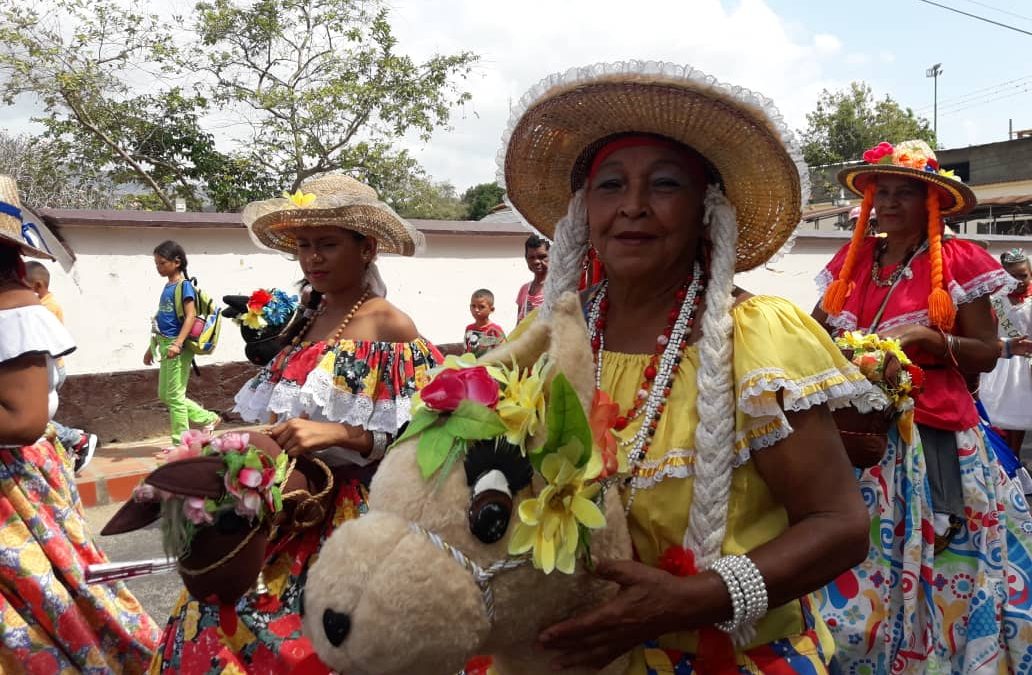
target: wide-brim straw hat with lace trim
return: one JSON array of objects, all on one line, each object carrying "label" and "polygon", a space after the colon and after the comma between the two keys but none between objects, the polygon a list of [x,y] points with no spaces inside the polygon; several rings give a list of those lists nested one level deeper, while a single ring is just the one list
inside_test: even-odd
[{"label": "wide-brim straw hat with lace trim", "polygon": [[42,237],[35,232],[33,226],[26,226],[24,219],[16,181],[12,176],[0,175],[0,245],[6,245],[18,248],[21,254],[26,256],[54,260],[54,256],[39,247],[36,240],[42,243]]},{"label": "wide-brim straw hat with lace trim", "polygon": [[425,248],[422,234],[380,200],[374,189],[347,175],[332,174],[306,180],[295,194],[248,204],[243,211],[242,219],[254,240],[261,246],[289,253],[296,253],[296,233],[303,228],[330,226],[342,228],[377,239],[379,252],[407,256],[413,255]]},{"label": "wide-brim straw hat with lace trim", "polygon": [[739,228],[736,271],[749,270],[773,259],[789,242],[801,218],[802,199],[809,196],[809,176],[795,137],[769,99],[746,89],[724,84],[692,67],[669,63],[628,61],[576,68],[547,77],[530,89],[513,111],[498,158],[500,183],[505,187],[509,203],[534,228],[552,239],[556,223],[566,214],[572,193],[582,185],[592,158],[603,141],[622,134],[636,133],[656,135],[676,141],[699,152],[719,174],[726,196],[736,209]]},{"label": "wide-brim straw hat with lace trim", "polygon": [[936,189],[939,195],[940,216],[960,215],[971,211],[977,204],[977,199],[973,191],[956,176],[953,171],[941,170],[935,153],[924,140],[909,140],[895,146],[884,142],[864,152],[864,164],[848,167],[838,172],[837,179],[841,184],[855,194],[862,197],[868,183],[879,175],[901,175],[921,181]]}]

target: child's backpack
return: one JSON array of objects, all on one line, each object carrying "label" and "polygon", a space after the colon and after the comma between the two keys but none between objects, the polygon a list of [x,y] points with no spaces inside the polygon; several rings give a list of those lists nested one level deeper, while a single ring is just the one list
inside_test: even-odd
[{"label": "child's backpack", "polygon": [[[202,355],[212,354],[217,344],[221,328],[222,310],[205,291],[198,287],[196,277],[189,280],[194,287],[196,316],[184,346],[195,354]],[[185,313],[183,303],[183,281],[175,287],[174,298],[175,311],[179,321],[184,321]]]}]

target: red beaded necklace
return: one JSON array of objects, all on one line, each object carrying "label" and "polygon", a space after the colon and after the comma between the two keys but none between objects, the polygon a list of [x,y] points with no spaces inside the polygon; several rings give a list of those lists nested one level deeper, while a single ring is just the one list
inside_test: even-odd
[{"label": "red beaded necklace", "polygon": [[[617,432],[625,429],[629,423],[641,415],[649,395],[649,391],[654,384],[660,369],[660,362],[673,334],[693,280],[691,275],[676,292],[674,305],[669,312],[667,325],[661,334],[657,336],[655,349],[643,371],[642,384],[637,393],[635,401],[625,414],[618,416],[613,427]],[[670,366],[670,374],[666,380],[658,413],[651,423],[654,428],[649,431],[652,434],[670,393],[670,386],[683,358],[683,351],[691,337],[694,320],[703,294],[696,292],[692,299],[692,306],[686,318],[686,325],[678,331],[679,343],[676,356]],[[593,321],[590,327],[592,348],[597,360],[601,358],[600,353],[604,347],[604,340],[609,304],[606,283],[598,290],[600,296],[594,306],[598,309],[593,313]],[[704,284],[704,278],[699,279]]]}]

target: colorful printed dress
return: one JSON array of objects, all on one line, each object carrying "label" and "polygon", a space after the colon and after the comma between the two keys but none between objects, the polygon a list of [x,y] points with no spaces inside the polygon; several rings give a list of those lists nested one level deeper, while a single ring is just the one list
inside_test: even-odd
[{"label": "colorful printed dress", "polygon": [[[871,547],[866,562],[840,576],[821,593],[819,610],[836,638],[838,663],[845,673],[1032,673],[1032,520],[1024,497],[985,445],[976,410],[961,373],[926,354],[912,353],[915,362],[926,365],[925,390],[916,402],[915,421],[956,437],[965,525],[942,553],[934,554],[933,510],[926,458],[918,433],[908,447],[892,429],[886,454],[879,465],[863,471],[858,479],[871,515]],[[954,302],[959,306],[1014,284],[1010,276],[982,248],[957,238],[943,241],[944,278]],[[930,264],[927,253],[920,253],[891,295],[878,330],[911,324],[929,325]],[[827,320],[837,330],[865,329],[873,320],[889,289],[870,280],[876,241],[870,237],[861,247],[852,281],[856,284],[841,313]],[[844,246],[817,279],[822,290],[839,274],[845,255]]]},{"label": "colorful printed dress", "polygon": [[[788,528],[788,518],[750,459],[788,436],[793,432],[783,411],[799,411],[824,403],[839,408],[868,388],[863,376],[838,351],[825,331],[796,305],[778,298],[755,296],[734,307],[734,365],[737,437],[730,490],[727,533],[722,549],[723,555],[744,554],[771,540]],[[681,545],[688,525],[694,485],[694,439],[698,417],[696,413],[698,349],[689,345],[672,385],[670,396],[647,455],[631,486],[636,491],[628,521],[637,559],[655,567],[668,547]],[[756,639],[736,656],[739,672],[824,673],[834,645],[818,614],[812,611],[812,598],[804,597],[773,609],[758,623]],[[633,651],[629,675],[688,675],[696,672],[693,664],[699,635],[693,631],[666,635]],[[624,410],[632,405],[651,355],[602,352],[602,387]],[[626,440],[635,434],[639,420],[617,434]]]},{"label": "colorful printed dress", "polygon": [[[271,543],[263,577],[269,592],[260,594],[252,590],[233,606],[201,601],[183,593],[167,624],[150,673],[249,673],[273,675],[296,672],[311,675],[330,673],[301,631],[300,602],[308,568],[313,564],[322,543],[339,524],[365,511],[366,486],[357,478],[341,480],[339,476],[354,476],[349,467],[364,467],[371,474],[370,462],[355,451],[332,447],[316,454],[336,471],[338,490],[334,515],[323,528]],[[303,343],[285,348],[238,392],[235,407],[247,421],[269,422],[272,414],[282,421],[305,414],[309,419],[339,422],[394,434],[410,419],[410,398],[429,381],[429,371],[443,360],[436,348],[421,339],[408,343],[342,341],[331,347],[325,342]]]},{"label": "colorful printed dress", "polygon": [[[89,536],[84,509],[75,485],[73,465],[64,450],[44,438],[31,447],[0,447],[0,672],[46,675],[84,673],[95,675],[144,672],[150,659],[160,631],[123,583],[87,586],[83,577],[88,564],[109,562]],[[46,353],[50,379],[50,416],[57,409],[55,358],[73,351],[74,344],[69,333],[47,309],[40,305],[0,310],[0,363],[28,353]]]}]

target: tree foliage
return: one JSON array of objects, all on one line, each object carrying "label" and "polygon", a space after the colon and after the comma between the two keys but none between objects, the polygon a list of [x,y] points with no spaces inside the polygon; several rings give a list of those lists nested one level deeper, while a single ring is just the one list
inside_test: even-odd
[{"label": "tree foliage", "polygon": [[0,173],[14,177],[17,182],[21,199],[26,206],[34,208],[102,209],[115,207],[115,186],[108,181],[98,176],[86,176],[76,171],[65,162],[63,153],[59,145],[46,139],[24,135],[12,135],[0,130]]},{"label": "tree foliage", "polygon": [[[187,42],[185,32],[169,32],[166,21],[146,12],[144,0],[40,0],[0,5],[0,100],[9,105],[31,99],[39,104],[45,138],[87,182],[99,175],[122,187],[133,207],[172,209],[178,197],[194,210],[210,204],[225,211],[239,210],[246,202],[296,188],[304,178],[331,171],[345,171],[370,181],[379,191],[398,195],[402,185],[424,190],[432,184],[414,159],[394,146],[398,138],[413,133],[426,140],[434,129],[447,124],[453,106],[470,99],[454,82],[467,74],[476,57],[469,53],[433,57],[419,64],[399,52],[381,0],[210,0],[196,4],[191,17],[177,17],[178,24],[194,29],[197,41]],[[245,123],[246,134],[232,150],[220,149],[213,120],[215,114]]]},{"label": "tree foliage", "polygon": [[821,93],[815,109],[807,115],[807,128],[801,132],[804,158],[810,167],[859,160],[864,151],[882,141],[893,143],[914,139],[922,139],[936,147],[935,135],[926,119],[916,116],[910,108],[903,108],[887,94],[884,99],[876,100],[870,86],[862,82],[853,82],[848,89],[833,92],[825,90]]},{"label": "tree foliage", "polygon": [[466,218],[470,220],[479,220],[485,216],[496,206],[501,203],[504,195],[504,189],[495,182],[477,184],[466,190],[461,197],[467,208]]},{"label": "tree foliage", "polygon": [[[397,168],[396,153],[390,150],[396,139],[412,131],[426,141],[436,128],[448,124],[452,107],[471,98],[453,82],[466,76],[477,57],[470,52],[434,56],[421,64],[398,52],[385,6],[378,0],[260,0],[246,5],[232,0],[211,0],[197,5],[197,33],[202,37],[197,51],[187,56],[187,64],[196,61],[212,76],[207,94],[220,105],[243,111],[250,129],[250,157],[292,190],[308,177],[330,171],[355,169],[384,174]],[[386,169],[375,166],[379,160],[389,165]],[[358,156],[368,164],[356,164]]]}]

